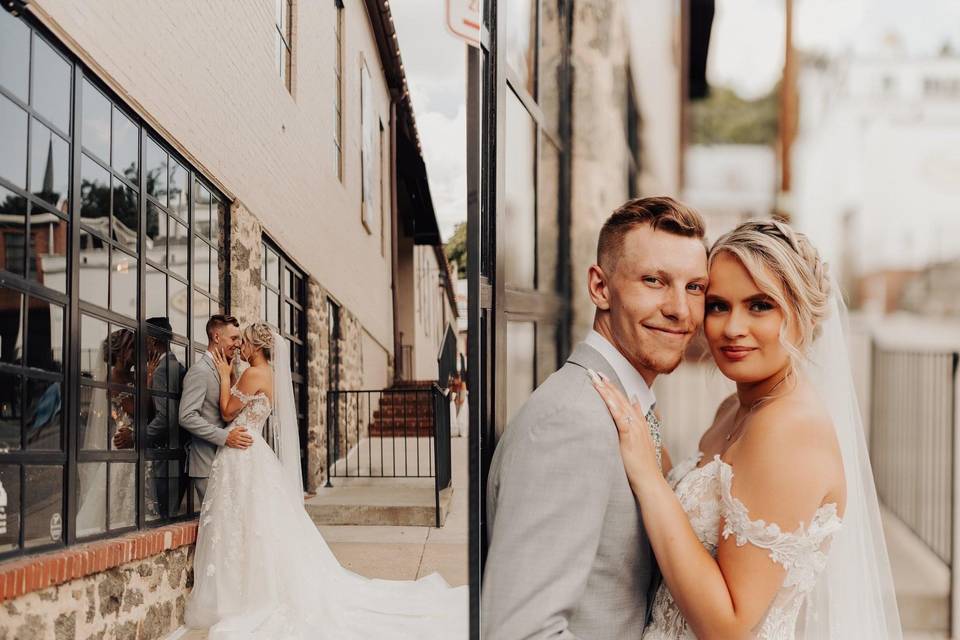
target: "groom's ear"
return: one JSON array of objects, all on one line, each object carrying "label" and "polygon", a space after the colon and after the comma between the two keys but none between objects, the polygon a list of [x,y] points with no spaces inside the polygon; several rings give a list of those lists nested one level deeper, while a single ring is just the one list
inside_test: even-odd
[{"label": "groom's ear", "polygon": [[607,276],[598,264],[594,264],[589,267],[588,272],[588,290],[591,300],[598,309],[603,310],[609,310],[610,306],[609,297],[609,284]]}]

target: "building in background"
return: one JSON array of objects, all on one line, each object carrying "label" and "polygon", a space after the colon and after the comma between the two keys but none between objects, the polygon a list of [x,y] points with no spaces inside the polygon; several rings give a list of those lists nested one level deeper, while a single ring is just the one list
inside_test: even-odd
[{"label": "building in background", "polygon": [[331,389],[384,389],[399,381],[438,378],[437,353],[457,314],[453,287],[442,249],[390,11],[384,2],[245,2],[243,6],[140,4],[33,0],[0,12],[0,394],[0,553],[0,600],[5,602],[3,627],[17,637],[158,637],[180,623],[189,583],[198,506],[184,469],[188,438],[177,422],[180,379],[205,351],[205,322],[211,313],[232,312],[243,324],[263,319],[290,341],[307,490],[322,484],[328,464],[326,392]]}]

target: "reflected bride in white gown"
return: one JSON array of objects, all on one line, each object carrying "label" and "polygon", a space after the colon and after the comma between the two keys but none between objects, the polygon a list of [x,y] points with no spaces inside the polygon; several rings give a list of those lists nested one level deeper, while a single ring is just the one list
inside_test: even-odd
[{"label": "reflected bride in white gown", "polygon": [[[209,638],[327,638],[340,640],[378,638],[445,639],[468,637],[467,587],[451,588],[437,573],[417,581],[391,581],[366,578],[342,568],[303,507],[297,428],[286,341],[258,322],[249,331],[275,343],[274,373],[276,410],[264,392],[246,396],[234,385],[230,393],[244,404],[228,428],[245,427],[254,439],[249,449],[221,448],[214,462],[201,515],[194,565],[195,583],[184,614],[188,628],[209,628]],[[270,444],[263,438],[264,426],[272,415]]]}]

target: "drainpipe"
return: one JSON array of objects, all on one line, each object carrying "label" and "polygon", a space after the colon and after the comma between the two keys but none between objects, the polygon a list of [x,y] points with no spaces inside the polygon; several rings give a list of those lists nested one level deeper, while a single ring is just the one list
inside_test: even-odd
[{"label": "drainpipe", "polygon": [[397,194],[398,190],[397,125],[397,106],[396,99],[392,97],[390,105],[390,122],[389,126],[390,154],[390,212],[391,234],[391,285],[393,320],[394,364],[393,375],[393,382],[398,382],[402,356],[401,338],[399,328],[398,275],[399,271],[398,260],[398,203]]}]

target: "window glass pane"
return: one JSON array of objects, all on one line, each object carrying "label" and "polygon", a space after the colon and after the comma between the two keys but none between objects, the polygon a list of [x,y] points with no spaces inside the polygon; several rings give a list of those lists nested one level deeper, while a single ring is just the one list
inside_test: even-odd
[{"label": "window glass pane", "polygon": [[[179,373],[178,376],[168,375],[168,391],[174,395],[175,399],[180,398],[182,380],[186,370],[186,350],[185,346],[175,343],[170,343],[169,350],[172,355],[167,358],[176,360]],[[173,365],[171,360],[170,366],[172,371]],[[173,415],[179,415],[176,411]]]},{"label": "window glass pane", "polygon": [[138,145],[139,129],[134,123],[114,106],[112,125],[112,155],[111,164],[114,169],[127,177],[131,181],[136,182],[138,177]]},{"label": "window glass pane", "polygon": [[515,95],[507,91],[506,135],[507,147],[505,157],[507,165],[505,173],[505,227],[511,231],[505,234],[505,276],[507,284],[530,289],[534,288],[536,250],[535,241],[535,208],[536,192],[534,176],[535,128],[532,118]]},{"label": "window glass pane", "polygon": [[519,78],[522,87],[535,97],[535,85],[536,81],[535,64],[537,8],[538,0],[509,0],[500,4],[505,10],[500,19],[506,28],[506,60]]},{"label": "window glass pane", "polygon": [[[28,100],[28,74],[30,29],[23,21],[16,18],[4,11],[0,16],[0,84],[24,102]],[[0,538],[0,551],[3,550],[2,538]]]},{"label": "window glass pane", "polygon": [[27,206],[27,200],[0,186],[0,213],[2,217],[0,221],[0,233],[3,237],[4,243],[3,247],[5,254],[3,262],[0,262],[0,268],[19,275],[24,275],[26,257],[24,250],[16,251],[17,247],[24,247],[26,229],[25,229]]},{"label": "window glass pane", "polygon": [[101,92],[84,79],[82,93],[83,106],[82,127],[82,145],[105,162],[109,162],[110,138],[110,116],[111,106],[109,101]]},{"label": "window glass pane", "polygon": [[79,266],[80,270],[80,281],[79,286],[81,299],[106,308],[107,304],[109,281],[109,252],[106,245],[101,239],[82,230]]},{"label": "window glass pane", "polygon": [[71,65],[45,42],[35,35],[33,39],[34,44],[32,66],[33,74],[31,86],[31,104],[40,114],[44,116],[63,132],[70,133]]},{"label": "window glass pane", "polygon": [[106,343],[108,328],[107,323],[97,318],[83,314],[81,318],[80,326],[81,338],[81,350],[80,357],[81,377],[101,382],[106,380]]},{"label": "window glass pane", "polygon": [[69,143],[34,118],[31,124],[31,166],[30,191],[51,204],[64,213],[68,213],[67,202],[69,178]]},{"label": "window glass pane", "polygon": [[27,140],[27,129],[28,123],[27,112],[17,106],[4,96],[0,95],[0,140],[4,141],[0,148],[0,176],[11,182],[16,186],[22,188],[26,188]]},{"label": "window glass pane", "polygon": [[63,472],[61,466],[48,466],[30,465],[25,467],[25,490],[26,495],[24,509],[25,518],[24,533],[25,547],[38,546],[60,541],[63,536],[62,512],[63,508]]},{"label": "window glass pane", "polygon": [[169,270],[185,279],[187,278],[188,252],[190,237],[186,227],[171,217],[169,220],[168,241],[168,266]]},{"label": "window glass pane", "polygon": [[125,185],[115,177],[112,177],[114,191],[113,196],[113,240],[132,251],[137,251],[138,244],[139,218],[138,197],[137,192]]},{"label": "window glass pane", "polygon": [[194,238],[193,271],[194,287],[205,291],[209,291],[210,285],[210,258],[208,245],[198,238]]},{"label": "window glass pane", "polygon": [[558,150],[545,136],[541,135],[541,156],[538,168],[540,176],[537,197],[537,258],[538,262],[537,273],[537,288],[542,291],[555,291],[557,287],[558,255],[559,246],[558,227],[559,192],[559,167],[560,155]]},{"label": "window glass pane", "polygon": [[[108,339],[109,361],[109,366],[107,374],[109,382],[115,385],[124,385],[132,389],[136,383],[136,332],[130,328],[111,325],[111,332]],[[129,409],[126,413],[132,416],[135,405],[130,398],[122,397],[123,409]],[[122,418],[123,414],[118,414],[118,419]]]},{"label": "window glass pane", "polygon": [[193,319],[193,340],[199,342],[206,343],[206,323],[211,314],[210,311],[209,299],[199,291],[194,291]]},{"label": "window glass pane", "polygon": [[106,528],[106,485],[107,465],[104,461],[94,463],[82,463],[78,464],[79,486],[79,492],[78,511],[76,520],[77,536],[82,537],[104,532]]},{"label": "window glass pane", "polygon": [[[80,390],[80,407],[79,438],[80,448],[86,450],[105,450],[107,446],[107,427],[109,412],[106,389],[81,385]],[[101,365],[105,374],[106,362]]]},{"label": "window glass pane", "polygon": [[211,248],[208,248],[209,254],[211,277],[210,290],[214,298],[218,301],[221,299],[221,294],[222,284],[221,280],[222,276],[220,264],[220,257],[218,253]]},{"label": "window glass pane", "polygon": [[69,226],[66,220],[37,206],[32,206],[30,219],[31,252],[29,256],[30,277],[38,283],[61,293],[67,293],[67,246],[70,240],[68,232]]},{"label": "window glass pane", "polygon": [[107,219],[110,209],[110,176],[108,171],[103,168],[84,154],[82,161],[81,178],[81,221],[105,237],[109,236]]},{"label": "window glass pane", "polygon": [[267,290],[266,297],[267,308],[266,321],[267,322],[275,327],[280,327],[279,316],[279,296],[270,290]]},{"label": "window glass pane", "polygon": [[146,227],[147,245],[145,249],[146,257],[155,263],[167,267],[167,215],[155,204],[149,201],[146,206],[147,210]]},{"label": "window glass pane", "polygon": [[193,220],[194,230],[197,234],[205,237],[209,237],[210,222],[210,208],[211,198],[209,190],[204,187],[201,183],[195,181],[194,190],[195,199],[194,206],[194,215]]},{"label": "window glass pane", "polygon": [[174,333],[183,336],[187,335],[187,312],[188,293],[187,286],[180,281],[174,278],[169,278],[168,281],[168,316],[172,326]]},{"label": "window glass pane", "polygon": [[26,449],[43,450],[61,450],[61,431],[63,402],[62,385],[60,381],[52,381],[26,378],[26,404],[27,408],[25,417],[24,436]]},{"label": "window glass pane", "polygon": [[535,386],[535,326],[533,322],[523,322],[507,321],[507,365],[506,369],[508,378],[507,389],[507,423],[511,420],[532,392]]},{"label": "window glass pane", "polygon": [[163,205],[167,206],[167,173],[168,157],[166,152],[150,138],[148,137],[147,141],[146,156],[146,173],[147,193],[155,198]]},{"label": "window glass pane", "polygon": [[265,248],[264,259],[266,281],[275,287],[279,288],[279,259],[277,254],[268,248]]},{"label": "window glass pane", "polygon": [[[18,548],[19,544],[20,518],[20,469],[19,465],[0,464],[0,498],[5,498],[6,509],[0,508],[0,522],[4,522],[6,531],[0,532],[0,553]],[[0,17],[0,22],[7,20],[3,16],[8,14],[3,11]]]},{"label": "window glass pane", "polygon": [[134,319],[137,315],[137,261],[132,257],[114,248],[111,252],[110,285],[110,309]]},{"label": "window glass pane", "polygon": [[110,403],[108,449],[113,450],[130,450],[135,448],[136,442],[135,424],[136,414],[136,394],[131,391],[108,391],[108,396]]},{"label": "window glass pane", "polygon": [[20,364],[23,354],[22,333],[22,318],[24,311],[24,298],[21,292],[0,285],[0,362],[12,364]]},{"label": "window glass pane", "polygon": [[22,389],[21,377],[15,374],[0,372],[0,450],[20,450],[21,434],[21,424],[22,404],[21,387]]},{"label": "window glass pane", "polygon": [[136,475],[134,463],[109,463],[109,529],[113,530],[135,525],[136,520]]},{"label": "window glass pane", "polygon": [[50,371],[62,372],[64,328],[64,308],[36,297],[32,297],[29,304],[28,319],[28,337],[27,360],[28,366]]},{"label": "window glass pane", "polygon": [[148,521],[175,517],[186,513],[186,490],[189,485],[189,480],[186,475],[184,462],[179,460],[159,460],[147,462],[148,501],[146,517]]},{"label": "window glass pane", "polygon": [[163,317],[167,315],[166,305],[167,299],[166,283],[167,279],[166,275],[148,265],[146,268],[146,275],[145,292],[146,313],[148,318],[155,317]]},{"label": "window glass pane", "polygon": [[173,212],[184,220],[187,220],[187,187],[188,173],[186,169],[172,158],[169,163],[170,169],[170,175],[168,188],[169,200],[169,207]]},{"label": "window glass pane", "polygon": [[226,208],[224,204],[221,200],[215,198],[212,203],[211,214],[210,241],[217,247],[221,247],[223,243],[223,239],[219,236],[224,224],[226,213]]}]

